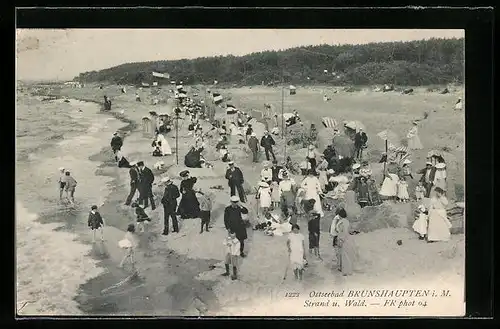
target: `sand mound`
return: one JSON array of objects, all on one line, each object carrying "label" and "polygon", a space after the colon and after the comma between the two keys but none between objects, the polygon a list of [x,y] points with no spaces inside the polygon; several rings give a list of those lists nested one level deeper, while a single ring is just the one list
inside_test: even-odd
[{"label": "sand mound", "polygon": [[182,165],[174,165],[168,169],[167,174],[170,178],[176,179],[180,179],[179,173],[184,170],[188,170],[192,176],[199,178],[197,179],[210,178],[217,178],[224,175],[225,171],[221,167],[207,168],[187,168]]},{"label": "sand mound", "polygon": [[396,228],[401,227],[401,215],[395,212],[391,206],[385,203],[378,206],[368,206],[361,209],[360,214],[356,219],[351,220],[352,229],[357,231],[364,232],[370,232],[381,229],[388,228]]}]

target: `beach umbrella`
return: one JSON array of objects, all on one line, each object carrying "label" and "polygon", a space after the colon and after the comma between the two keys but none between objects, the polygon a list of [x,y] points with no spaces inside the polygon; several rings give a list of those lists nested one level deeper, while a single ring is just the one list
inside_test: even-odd
[{"label": "beach umbrella", "polygon": [[436,149],[434,149],[430,150],[427,154],[428,159],[429,158],[432,157],[440,157],[444,158],[444,152],[440,150]]},{"label": "beach umbrella", "polygon": [[400,140],[397,134],[390,130],[387,130],[387,129],[378,133],[377,136],[381,138],[383,140],[388,142],[388,144],[398,145],[400,144]]},{"label": "beach umbrella", "polygon": [[325,128],[335,128],[337,126],[337,122],[334,118],[328,117],[323,117],[321,120]]},{"label": "beach umbrella", "polygon": [[366,130],[364,124],[363,125],[360,121],[356,121],[357,120],[353,121],[349,121],[344,124],[344,127],[357,131],[359,131],[359,129]]}]

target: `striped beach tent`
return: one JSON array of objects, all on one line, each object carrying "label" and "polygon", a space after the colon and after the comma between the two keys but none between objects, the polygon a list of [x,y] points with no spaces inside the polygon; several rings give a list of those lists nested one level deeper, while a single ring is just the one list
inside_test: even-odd
[{"label": "striped beach tent", "polygon": [[230,104],[227,104],[226,107],[226,114],[236,114],[238,112],[235,106]]},{"label": "striped beach tent", "polygon": [[154,77],[163,78],[170,78],[170,75],[168,73],[164,73],[154,72],[153,70],[152,74]]},{"label": "striped beach tent", "polygon": [[335,128],[337,126],[337,122],[334,118],[328,117],[323,117],[321,120],[325,128]]},{"label": "striped beach tent", "polygon": [[212,93],[213,97],[213,100],[214,104],[218,105],[218,104],[222,103],[223,99],[222,95],[219,93],[214,93],[216,92]]}]

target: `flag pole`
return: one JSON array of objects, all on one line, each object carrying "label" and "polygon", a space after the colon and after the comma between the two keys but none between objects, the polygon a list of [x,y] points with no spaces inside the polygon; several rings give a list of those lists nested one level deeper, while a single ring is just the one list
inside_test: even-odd
[{"label": "flag pole", "polygon": [[284,81],[284,68],[282,71],[282,104],[281,108],[282,126],[282,136],[284,143],[284,153],[283,160],[287,159],[286,158],[286,134],[285,129],[286,131],[286,126],[284,118],[284,92],[285,88]]},{"label": "flag pole", "polygon": [[178,124],[179,114],[176,110],[176,163],[178,166],[179,162],[179,158],[178,153],[179,155],[178,138]]},{"label": "flag pole", "polygon": [[386,165],[388,157],[388,141],[386,138],[385,143],[385,149],[386,155],[384,163],[384,176],[386,172]]}]

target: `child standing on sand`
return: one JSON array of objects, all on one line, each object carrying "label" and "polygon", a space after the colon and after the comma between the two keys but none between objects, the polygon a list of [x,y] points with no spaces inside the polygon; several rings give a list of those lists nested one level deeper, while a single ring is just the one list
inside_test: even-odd
[{"label": "child standing on sand", "polygon": [[302,280],[303,270],[304,272],[304,266],[306,262],[305,245],[305,239],[304,235],[300,233],[300,228],[298,224],[293,224],[291,233],[288,236],[287,242],[287,246],[289,257],[290,265],[294,273],[296,280]]},{"label": "child standing on sand", "polygon": [[212,200],[210,195],[204,192],[201,189],[197,191],[197,198],[199,202],[200,206],[200,212],[199,216],[201,220],[201,227],[200,234],[202,234],[205,226],[205,232],[209,232],[209,225],[211,217],[212,204]]},{"label": "child standing on sand", "polygon": [[223,242],[223,244],[226,248],[225,265],[226,272],[221,275],[226,276],[230,276],[230,265],[232,265],[233,270],[233,274],[231,277],[232,281],[237,279],[237,268],[239,263],[240,247],[240,241],[236,237],[236,233],[228,230],[228,235]]},{"label": "child standing on sand", "polygon": [[271,207],[274,211],[274,209],[279,209],[280,207],[280,203],[281,195],[278,182],[274,181],[271,184],[271,199],[272,203]]},{"label": "child standing on sand", "polygon": [[58,183],[59,184],[59,188],[60,200],[62,200],[63,193],[65,189],[66,182],[65,181],[65,169],[64,167],[60,167],[59,169],[60,175]]},{"label": "child standing on sand", "polygon": [[405,176],[401,176],[397,184],[397,197],[399,202],[405,203],[409,200],[408,187],[408,183],[406,182],[406,178]]},{"label": "child standing on sand", "polygon": [[127,232],[122,240],[118,242],[119,247],[125,249],[127,253],[122,260],[119,265],[120,268],[123,268],[126,261],[130,261],[133,270],[135,270],[135,249],[138,245],[137,240],[135,234],[135,228],[134,224],[128,224]]},{"label": "child standing on sand", "polygon": [[92,231],[93,235],[93,240],[91,241],[95,242],[95,234],[96,230],[100,229],[101,233],[101,241],[104,241],[103,230],[104,223],[102,218],[99,212],[97,211],[98,207],[95,205],[93,205],[89,214],[88,221],[88,225]]},{"label": "child standing on sand", "polygon": [[426,191],[424,186],[423,185],[421,181],[419,181],[418,184],[415,189],[415,197],[417,201],[419,201],[423,199]]}]

